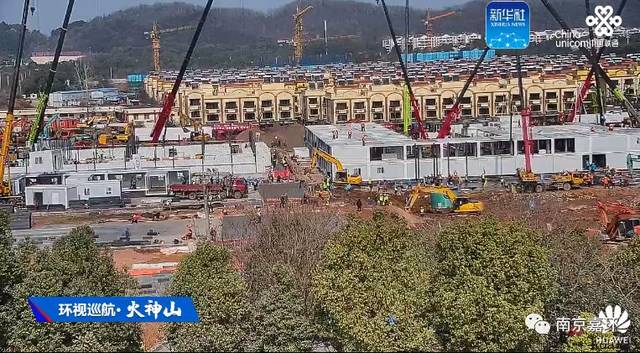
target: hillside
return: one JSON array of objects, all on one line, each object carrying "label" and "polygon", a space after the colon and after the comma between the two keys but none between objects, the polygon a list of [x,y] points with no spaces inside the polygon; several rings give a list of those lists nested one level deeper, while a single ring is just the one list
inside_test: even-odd
[{"label": "hillside", "polygon": [[[104,75],[111,66],[119,76],[129,71],[146,70],[150,64],[150,43],[143,34],[150,30],[154,21],[158,22],[162,29],[196,23],[200,15],[201,7],[178,2],[133,7],[87,21],[78,21],[71,24],[64,50],[80,50],[92,53],[97,74]],[[286,62],[290,60],[291,48],[277,46],[276,40],[292,38],[293,16],[296,5],[294,1],[275,10],[264,12],[235,8],[213,8],[193,59],[193,66],[210,66],[261,65]],[[303,0],[303,6],[310,4],[315,7],[305,17],[305,30],[307,38],[320,37],[323,31],[323,21],[327,20],[330,36],[352,34],[360,35],[360,40],[330,41],[330,57],[362,60],[386,58],[386,54],[380,47],[380,42],[388,33],[383,12],[373,1],[365,2],[331,0]],[[458,14],[439,21],[435,26],[436,32],[483,32],[485,0],[475,0],[458,7]],[[191,38],[192,30],[162,35],[162,60],[164,68],[174,68],[178,66]],[[552,0],[553,4],[572,26],[584,26],[584,0]],[[533,30],[558,27],[539,1],[531,1]],[[0,56],[14,51],[17,34],[10,26],[0,24]],[[31,33],[28,42],[27,51],[53,48],[58,34],[54,31],[48,40],[39,33]],[[640,26],[640,1],[629,1],[623,15],[623,26]],[[411,14],[411,32],[424,33],[424,10],[412,9]],[[398,32],[403,32],[403,7],[391,6],[391,13]],[[305,55],[308,60],[314,60],[324,51],[319,41],[308,46]],[[597,4],[609,3],[616,4],[620,1],[604,0]]]}]

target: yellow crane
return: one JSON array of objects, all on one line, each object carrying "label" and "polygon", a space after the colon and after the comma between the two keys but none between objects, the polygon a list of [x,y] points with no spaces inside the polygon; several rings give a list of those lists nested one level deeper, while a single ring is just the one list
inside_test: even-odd
[{"label": "yellow crane", "polygon": [[156,71],[160,71],[160,47],[161,49],[160,40],[160,34],[163,34],[193,29],[196,27],[194,26],[184,26],[168,29],[160,30],[157,22],[154,22],[151,32],[144,32],[146,38],[151,40],[152,44],[152,51],[153,69]]},{"label": "yellow crane", "polygon": [[[0,196],[5,199],[11,197],[12,193],[10,171],[10,165],[7,165],[9,158],[9,150],[11,143],[12,134],[15,121],[14,111],[21,65],[24,48],[25,38],[27,30],[27,23],[30,0],[25,0],[23,9],[20,34],[13,72],[13,78],[10,90],[10,95],[3,133],[2,134],[2,144],[0,150]],[[5,166],[9,172],[9,178],[5,181]]]},{"label": "yellow crane", "polygon": [[345,183],[353,185],[358,185],[362,183],[362,176],[358,175],[350,175],[345,171],[341,161],[336,158],[330,154],[321,150],[314,148],[311,159],[311,170],[316,167],[318,158],[321,158],[330,163],[335,165],[337,170],[336,177],[336,182],[341,183]]},{"label": "yellow crane", "polygon": [[296,7],[296,13],[294,16],[294,24],[295,26],[293,42],[294,50],[294,54],[296,65],[300,65],[303,53],[304,41],[303,34],[303,16],[314,7],[308,6],[301,10],[299,7]]}]

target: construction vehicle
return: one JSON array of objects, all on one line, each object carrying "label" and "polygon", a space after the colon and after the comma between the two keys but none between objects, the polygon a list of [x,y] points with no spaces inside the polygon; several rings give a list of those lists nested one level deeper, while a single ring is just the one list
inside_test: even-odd
[{"label": "construction vehicle", "polygon": [[482,63],[488,52],[489,47],[485,47],[473,70],[464,85],[462,90],[459,93],[452,107],[448,111],[441,127],[438,133],[437,138],[442,139],[451,136],[451,128],[452,124],[460,118],[461,112],[460,104],[466,93],[469,87],[473,81]]},{"label": "construction vehicle", "polygon": [[427,47],[429,51],[433,50],[431,37],[432,38],[434,33],[433,26],[433,22],[456,14],[456,11],[451,11],[440,14],[432,17],[431,14],[431,10],[427,8],[426,16],[424,22],[426,29],[427,43],[428,43]]},{"label": "construction vehicle", "polygon": [[311,159],[311,164],[310,169],[313,170],[317,165],[317,161],[319,157],[330,163],[336,166],[337,171],[336,174],[336,183],[342,184],[359,185],[362,183],[362,176],[358,175],[348,175],[347,171],[345,171],[343,166],[341,162],[336,158],[330,154],[321,150],[314,148]]},{"label": "construction vehicle", "polygon": [[115,138],[117,142],[122,143],[127,143],[132,135],[132,125],[131,123],[127,123],[124,128],[124,132],[122,133],[118,133]]},{"label": "construction vehicle", "polygon": [[157,22],[154,22],[151,32],[145,32],[144,34],[146,38],[151,40],[152,44],[152,53],[153,67],[154,71],[158,72],[161,70],[160,61],[160,48],[161,50],[160,41],[160,34],[164,34],[187,30],[194,29],[196,26],[184,26],[168,29],[160,30]]},{"label": "construction vehicle", "polygon": [[62,26],[60,32],[53,60],[51,66],[43,95],[39,99],[36,118],[31,126],[31,129],[29,133],[27,142],[29,147],[36,143],[44,127],[43,124],[50,93],[53,85],[59,62],[69,23],[75,0],[69,0]]},{"label": "construction vehicle", "polygon": [[202,142],[203,140],[206,142],[211,141],[212,139],[210,135],[202,132],[203,131],[191,131],[190,134],[190,141],[193,142]]},{"label": "construction vehicle", "polygon": [[172,111],[177,93],[180,86],[198,40],[208,15],[213,2],[213,0],[208,0],[186,54],[179,72],[172,88],[171,92],[164,97],[163,108],[159,115],[158,119],[155,124],[151,134],[151,143],[158,143],[158,142]]},{"label": "construction vehicle", "polygon": [[474,201],[467,197],[458,196],[453,190],[445,186],[438,186],[418,184],[411,190],[409,198],[405,206],[406,210],[411,210],[415,204],[420,198],[429,197],[431,209],[433,211],[444,211],[448,212],[452,211],[458,213],[478,213],[484,211],[485,207],[481,201]]},{"label": "construction vehicle", "polygon": [[[622,91],[609,76],[599,63],[605,47],[598,48],[597,52],[593,53],[588,49],[579,45],[578,48],[582,53],[591,63],[591,71],[596,77],[596,83],[600,82],[597,78],[601,78],[607,85],[616,99],[622,102],[629,115],[631,126],[640,126],[640,116],[631,102],[627,99]],[[555,20],[565,31],[571,31],[571,29],[565,20],[563,20],[555,8],[550,4],[548,0],[541,0],[542,4],[544,5]],[[614,16],[619,16],[626,5],[627,1],[626,0],[621,2],[620,6],[615,12]]]},{"label": "construction vehicle", "polygon": [[576,115],[580,113],[582,109],[584,101],[590,89],[593,76],[593,71],[590,71],[581,88],[580,89],[572,108],[572,109],[567,118],[565,122],[574,122]]},{"label": "construction vehicle", "polygon": [[597,205],[599,212],[601,224],[603,225],[606,240],[618,242],[619,241],[628,241],[640,235],[640,210],[632,208],[616,202],[602,202],[598,201]]},{"label": "construction vehicle", "polygon": [[588,173],[576,172],[563,172],[551,176],[549,184],[548,183],[547,188],[553,188],[562,189],[566,191],[576,188],[584,186],[588,184],[589,177]]},{"label": "construction vehicle", "polygon": [[301,62],[303,54],[304,41],[303,22],[303,16],[314,7],[308,6],[301,10],[297,5],[296,12],[293,17],[294,19],[294,34],[293,38],[294,54],[295,62],[298,67]]},{"label": "construction vehicle", "polygon": [[21,29],[13,73],[13,79],[10,92],[10,96],[8,104],[8,108],[5,120],[5,124],[2,136],[2,143],[0,153],[0,198],[4,201],[10,200],[12,195],[11,179],[9,175],[9,180],[5,180],[5,166],[10,171],[10,166],[7,165],[10,155],[9,147],[10,148],[14,122],[14,111],[22,58],[27,27],[27,22],[30,0],[25,0],[22,17]]},{"label": "construction vehicle", "polygon": [[170,195],[176,196],[180,198],[187,198],[191,200],[203,199],[206,192],[211,200],[221,200],[231,198],[240,199],[247,196],[248,192],[248,182],[243,178],[224,178],[221,183],[213,182],[205,184],[174,184],[169,186]]},{"label": "construction vehicle", "polygon": [[427,134],[425,129],[425,125],[421,117],[420,111],[422,111],[413,91],[406,66],[402,57],[393,25],[389,13],[385,0],[377,0],[377,2],[382,4],[382,5],[387,23],[391,36],[396,54],[402,71],[406,89],[407,89],[411,105],[412,116],[417,124],[417,135],[422,139],[427,139]]}]

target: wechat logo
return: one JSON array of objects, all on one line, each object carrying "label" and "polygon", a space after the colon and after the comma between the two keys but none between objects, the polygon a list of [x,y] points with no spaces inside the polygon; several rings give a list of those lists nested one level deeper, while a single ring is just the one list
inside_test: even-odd
[{"label": "wechat logo", "polygon": [[528,315],[525,320],[525,324],[529,330],[535,330],[539,334],[546,335],[550,332],[551,326],[549,322],[545,321],[541,315],[535,313],[531,313],[533,314]]}]

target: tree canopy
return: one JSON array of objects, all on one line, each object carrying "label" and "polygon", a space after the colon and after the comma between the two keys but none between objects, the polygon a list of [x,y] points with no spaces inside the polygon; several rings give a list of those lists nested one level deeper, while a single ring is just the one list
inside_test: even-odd
[{"label": "tree canopy", "polygon": [[129,294],[136,288],[129,277],[116,269],[110,255],[104,252],[96,246],[93,239],[94,233],[89,227],[84,226],[72,230],[69,235],[58,239],[52,247],[27,253],[22,258],[20,265],[24,267],[24,278],[16,285],[11,301],[4,306],[3,311],[7,316],[11,325],[8,335],[7,346],[9,350],[21,351],[141,351],[141,332],[138,324],[111,324],[85,323],[43,324],[35,322],[26,298],[33,296],[119,296]]},{"label": "tree canopy", "polygon": [[537,235],[519,223],[501,223],[493,219],[473,219],[448,226],[439,234],[434,254],[436,266],[431,284],[431,317],[445,348],[449,350],[496,351],[520,350],[525,351],[543,349],[543,337],[525,327],[524,320],[531,313],[544,313],[544,304],[554,296],[553,270],[548,260],[549,251],[539,244]]},{"label": "tree canopy", "polygon": [[376,213],[372,221],[355,218],[351,218],[346,226],[326,247],[314,277],[314,296],[321,313],[321,321],[334,337],[334,345],[347,351],[433,350],[438,348],[437,340],[427,319],[428,286],[430,285],[429,264],[416,240],[415,234],[409,230],[401,219],[396,216]]},{"label": "tree canopy", "polygon": [[200,243],[194,252],[182,260],[172,280],[169,291],[171,295],[192,297],[201,322],[194,324],[170,324],[167,329],[167,339],[172,349],[178,351],[242,351],[248,338],[247,322],[250,317],[250,310],[245,283],[238,273],[231,266],[229,252],[218,246],[208,243]]}]

